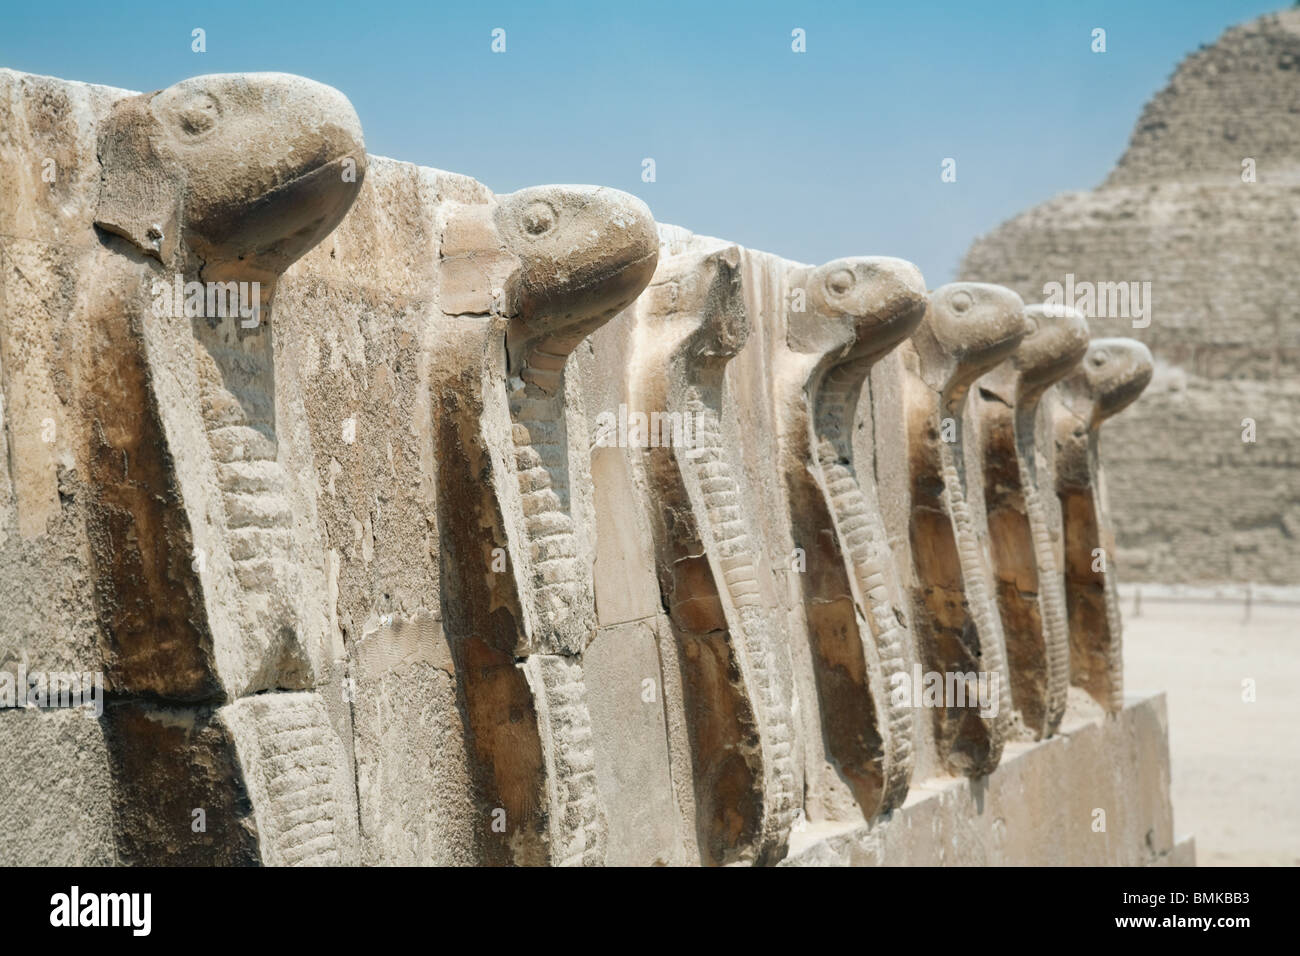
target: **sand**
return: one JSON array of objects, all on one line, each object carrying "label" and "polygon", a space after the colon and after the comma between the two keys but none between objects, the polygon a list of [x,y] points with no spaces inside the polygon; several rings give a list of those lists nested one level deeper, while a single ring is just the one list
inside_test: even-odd
[{"label": "sand", "polygon": [[[1131,596],[1124,600],[1126,693],[1167,691],[1175,833],[1194,835],[1199,865],[1300,865],[1300,606],[1253,606],[1247,623],[1243,604],[1153,600],[1145,595],[1137,617]],[[1242,699],[1244,679],[1254,680],[1254,703]]]}]

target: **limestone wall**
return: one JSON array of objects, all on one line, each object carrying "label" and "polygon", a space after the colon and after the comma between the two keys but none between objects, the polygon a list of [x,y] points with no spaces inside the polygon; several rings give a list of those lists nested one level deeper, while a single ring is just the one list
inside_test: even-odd
[{"label": "limestone wall", "polygon": [[[962,829],[965,809],[935,807],[928,792],[992,774],[1021,847],[1089,831],[1091,816],[1044,815],[1013,797],[1017,769],[998,768],[1004,746],[1047,767],[1060,745],[1013,700],[984,499],[987,458],[976,384],[1030,340],[1021,301],[1007,289],[963,283],[928,292],[916,267],[892,258],[852,257],[813,267],[654,222],[639,200],[595,187],[541,187],[500,197],[468,177],[363,154],[355,113],[335,91],[279,74],[197,78],[150,97],[0,70],[0,261],[0,360],[5,468],[0,477],[0,671],[101,673],[102,716],[40,704],[0,709],[0,859],[6,862],[264,864],[771,864],[843,853],[842,834],[891,820],[894,831],[937,814]],[[1155,766],[1098,794],[1124,821],[1103,852],[1069,856],[1077,862],[1148,863],[1173,851],[1163,727],[1150,709],[1093,686],[1092,657],[1080,660],[1066,725],[1096,741],[1070,747],[1080,786],[1105,767]],[[1051,391],[1029,432],[1053,502],[1057,428],[1089,495],[1101,480],[1089,457],[1100,423],[1137,395],[1080,372]],[[175,280],[260,279],[268,295],[256,320],[158,314],[155,300]],[[992,715],[892,692],[924,665],[993,677]],[[1018,555],[1030,599],[1064,577],[1069,544],[1085,525],[1106,541],[1106,514],[1050,519],[1046,546]],[[1082,641],[1104,666],[1118,668],[1118,622],[1101,622],[1114,579],[1099,571]],[[692,438],[662,446],[626,423],[650,412],[686,415]],[[1045,655],[1066,653],[1065,623],[1042,619],[1010,634]],[[1105,710],[1142,724],[1139,760]],[[247,164],[222,163],[229,125]],[[1141,391],[1140,369],[1119,376]]]}]

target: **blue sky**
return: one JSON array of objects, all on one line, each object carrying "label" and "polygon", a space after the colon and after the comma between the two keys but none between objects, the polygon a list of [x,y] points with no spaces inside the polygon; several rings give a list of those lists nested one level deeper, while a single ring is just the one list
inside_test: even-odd
[{"label": "blue sky", "polygon": [[[370,152],[472,175],[499,192],[544,182],[605,183],[646,199],[657,219],[811,263],[853,254],[890,254],[916,261],[933,287],[951,278],[970,240],[1021,210],[1060,191],[1095,187],[1121,154],[1143,103],[1163,85],[1179,60],[1232,25],[1285,5],[1247,0],[1157,0],[997,2],[674,2],[491,3],[233,2],[163,5],[71,1],[54,5],[9,3],[0,28],[0,66],[141,90],[159,89],[191,74],[272,69],[302,74],[341,88],[359,110]],[[205,29],[207,53],[191,52],[191,29]],[[940,182],[941,162],[957,160],[957,182]],[[506,30],[506,53],[491,53],[492,29]],[[1106,29],[1107,53],[1090,51],[1095,27]],[[792,29],[806,31],[806,53],[791,52]],[[656,182],[642,182],[642,160],[655,159]]]}]

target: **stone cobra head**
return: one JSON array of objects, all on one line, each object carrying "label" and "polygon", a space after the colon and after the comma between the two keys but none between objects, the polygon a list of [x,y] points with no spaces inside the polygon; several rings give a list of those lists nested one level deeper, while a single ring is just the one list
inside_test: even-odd
[{"label": "stone cobra head", "polygon": [[1024,312],[1026,334],[1008,360],[989,375],[999,384],[1004,383],[1010,386],[1008,398],[1020,404],[1032,403],[1040,397],[1042,392],[1076,367],[1088,349],[1089,331],[1085,316],[1076,309],[1038,304],[1027,307]]},{"label": "stone cobra head", "polygon": [[645,315],[653,317],[654,338],[669,346],[673,358],[684,358],[688,364],[721,366],[740,353],[749,338],[751,323],[744,301],[739,247],[732,245],[702,254],[686,254],[663,259],[642,298]]},{"label": "stone cobra head", "polygon": [[657,266],[659,245],[655,223],[647,206],[633,195],[605,187],[552,185],[527,188],[498,198],[492,221],[507,251],[517,260],[502,290],[504,313],[511,318],[507,339],[513,365],[533,343],[548,339],[547,353],[567,354],[588,334],[633,302],[651,279]]},{"label": "stone cobra head", "polygon": [[130,241],[144,254],[170,264],[179,249],[189,261],[198,260],[205,280],[243,279],[271,281],[339,224],[358,192],[367,166],[360,122],[349,101],[336,89],[301,77],[277,73],[210,74],[185,80],[165,89],[118,101],[99,131],[98,151],[103,173],[95,224]]},{"label": "stone cobra head", "polygon": [[1093,340],[1078,368],[1063,381],[1064,398],[1073,412],[1085,421],[1089,428],[1096,428],[1106,419],[1118,413],[1136,400],[1151,381],[1154,361],[1149,350],[1143,343],[1127,338],[1109,338]]},{"label": "stone cobra head", "polygon": [[846,257],[816,267],[796,271],[790,278],[791,289],[802,288],[805,293],[804,310],[789,309],[787,327],[787,345],[793,352],[828,356],[834,364],[854,360],[874,361],[915,332],[925,313],[927,300],[924,280],[918,268],[905,260],[889,257]]},{"label": "stone cobra head", "polygon": [[931,292],[925,318],[912,340],[920,357],[922,377],[931,388],[944,391],[967,385],[1011,355],[1027,332],[1023,301],[1014,291],[998,285],[955,281]]}]

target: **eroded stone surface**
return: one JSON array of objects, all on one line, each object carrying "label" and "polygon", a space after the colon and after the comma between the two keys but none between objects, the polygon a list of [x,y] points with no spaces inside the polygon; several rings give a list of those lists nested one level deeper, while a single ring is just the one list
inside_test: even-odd
[{"label": "eroded stone surface", "polygon": [[[0,711],[5,808],[0,860],[30,860],[23,836],[66,818],[77,838],[56,848],[66,862],[221,864],[774,863],[813,834],[906,810],[946,772],[989,773],[1010,730],[1009,692],[1027,725],[1024,685],[1042,696],[1042,733],[1058,708],[1059,671],[1003,650],[983,509],[1007,491],[1023,534],[993,536],[994,555],[1044,578],[1047,561],[1026,487],[1085,487],[1090,527],[1103,528],[1094,424],[1128,398],[1124,373],[1067,379],[1036,426],[1012,418],[1009,445],[988,438],[1006,405],[1028,420],[1038,392],[1063,369],[1024,334],[1021,301],[1001,288],[962,283],[926,294],[917,270],[897,259],[854,257],[814,267],[663,226],[632,196],[599,187],[543,186],[499,196],[467,177],[364,155],[356,114],[336,90],[278,74],[199,77],[147,96],[0,71],[0,161],[12,189],[0,204],[0,455],[0,664],[106,673],[103,718],[48,707]],[[910,673],[913,650],[928,669],[998,672],[998,716],[955,707],[928,714],[889,685]],[[257,317],[169,317],[154,304],[175,281],[260,283]],[[1093,693],[1118,656],[1094,627],[1074,676]],[[626,413],[660,413],[658,444],[626,433]],[[1164,789],[1145,780],[1131,795],[1155,821]],[[1105,746],[1074,752],[1086,773],[1112,758]],[[1027,829],[1002,859],[1017,859],[1050,829]],[[1071,553],[1097,536],[1072,536],[1070,490],[1062,546]],[[936,833],[961,819],[962,807],[940,806]],[[977,379],[991,404],[965,415]],[[53,157],[59,176],[47,183],[33,157]],[[1048,656],[1050,628],[1030,640]]]},{"label": "eroded stone surface", "polygon": [[827,751],[867,819],[900,805],[906,794],[912,768],[913,706],[895,693],[898,674],[910,681],[914,656],[892,554],[870,474],[859,474],[853,449],[855,418],[873,364],[916,330],[926,308],[923,278],[912,264],[887,258],[838,259],[815,269],[796,269],[789,278],[791,306],[785,317],[785,334],[773,367],[775,411],[795,544],[803,553],[807,568],[800,574]]},{"label": "eroded stone surface", "polygon": [[1055,382],[1068,374],[1083,356],[1089,340],[1085,316],[1074,310],[1032,306],[1024,312],[1030,329],[1010,358],[980,379],[972,400],[979,433],[985,507],[996,582],[996,598],[1006,642],[1012,702],[1023,724],[1037,737],[1051,736],[1064,715],[1069,684],[1069,644],[1062,570],[1063,537],[1059,506],[1051,484],[1053,449],[1051,433],[1040,425],[1040,399]]},{"label": "eroded stone surface", "polygon": [[665,258],[638,308],[632,393],[634,408],[644,416],[650,430],[642,464],[652,493],[660,588],[678,646],[684,701],[690,724],[699,829],[706,861],[719,864],[749,859],[770,860],[780,857],[799,798],[786,682],[790,667],[777,661],[788,649],[774,632],[775,622],[763,599],[756,564],[756,539],[744,502],[745,493],[723,446],[723,383],[726,364],[745,346],[751,327],[741,288],[739,249],[732,248]]},{"label": "eroded stone surface", "polygon": [[[32,137],[54,139],[81,197],[76,220],[53,230],[35,223],[31,242],[48,242],[47,271],[61,256],[81,284],[49,305],[53,328],[89,340],[68,357],[88,364],[46,408],[69,423],[61,442],[68,482],[85,481],[85,570],[93,585],[96,630],[110,701],[105,726],[116,779],[139,758],[149,760],[154,786],[171,790],[182,817],[146,819],[156,800],[116,801],[119,836],[137,861],[203,852],[174,826],[211,801],[199,796],[187,738],[165,735],[172,748],[129,738],[135,731],[155,739],[149,721],[126,719],[133,698],[178,708],[183,721],[201,721],[211,708],[257,691],[312,690],[326,681],[323,581],[302,572],[302,555],[321,551],[310,531],[311,506],[278,459],[271,310],[275,284],[286,267],[330,231],[348,210],[364,175],[365,157],[357,115],[337,90],[283,73],[200,76],[153,94],[102,96],[79,102],[55,82],[6,75],[10,110],[28,115],[22,94],[43,87],[53,94],[38,106],[65,122],[30,127]],[[335,729],[326,724],[332,780],[351,804],[348,767]],[[210,733],[201,746],[225,748],[232,791],[215,796],[216,803],[236,801],[243,769],[220,733]],[[255,827],[251,851],[243,839],[211,851],[262,858]],[[191,282],[207,284],[187,308],[170,294]],[[283,823],[275,806],[258,807],[263,831]]]},{"label": "eroded stone surface", "polygon": [[1106,492],[1099,454],[1100,424],[1135,401],[1151,380],[1153,365],[1149,349],[1130,339],[1094,339],[1078,368],[1059,384],[1052,416],[1056,449],[1056,488],[1063,517],[1066,597],[1069,628],[1071,683],[1086,690],[1100,705],[1112,713],[1122,707],[1122,624],[1116,588],[1114,530],[1107,517]]},{"label": "eroded stone surface", "polygon": [[[917,788],[902,809],[872,825],[810,827],[796,842],[783,865],[794,866],[1175,866],[1196,865],[1192,838],[1176,836],[1168,793],[1170,773],[1166,710],[1163,696],[1128,700],[1116,718],[1067,721],[1062,732],[1049,741],[1010,743],[999,767],[985,780],[937,780]],[[1104,833],[1092,828],[1099,809],[1105,812],[1108,825]]]},{"label": "eroded stone surface", "polygon": [[[913,630],[924,672],[944,678],[943,706],[932,707],[935,738],[944,764],[953,771],[979,777],[996,766],[1011,725],[1010,695],[1001,622],[992,592],[991,562],[979,486],[980,472],[968,462],[967,398],[977,378],[1010,356],[1025,334],[1023,303],[1016,294],[1002,287],[975,283],[952,283],[932,292],[924,320],[902,354],[907,373],[903,404],[908,440],[906,453],[910,486]],[[972,674],[988,688],[992,698],[973,708],[955,692],[955,683]],[[967,693],[976,686],[967,680]]]},{"label": "eroded stone surface", "polygon": [[487,856],[504,862],[601,863],[604,858],[607,819],[599,797],[581,656],[595,631],[589,486],[590,454],[577,386],[564,372],[571,353],[586,336],[632,302],[653,273],[659,250],[653,222],[644,204],[622,192],[594,187],[547,186],[523,190],[486,205],[447,209],[441,254],[448,278],[441,309],[465,319],[432,358],[440,507],[447,558],[456,564],[451,604],[470,731],[485,808],[505,810],[507,832]]}]

